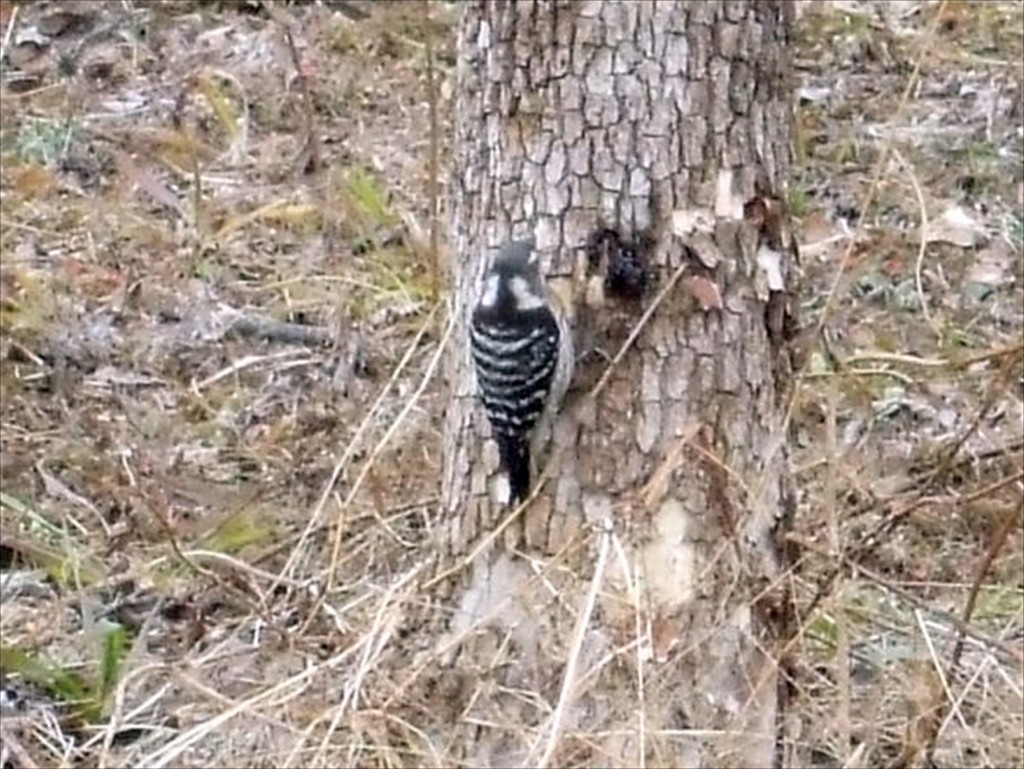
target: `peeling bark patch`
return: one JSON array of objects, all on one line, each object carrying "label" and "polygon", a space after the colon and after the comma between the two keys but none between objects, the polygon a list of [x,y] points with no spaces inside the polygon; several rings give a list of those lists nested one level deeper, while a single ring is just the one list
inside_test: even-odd
[{"label": "peeling bark patch", "polygon": [[712,238],[706,234],[682,238],[681,259],[687,267],[689,273],[680,282],[680,286],[687,295],[696,301],[701,311],[706,313],[712,310],[720,310],[724,308],[722,294],[718,284],[720,271],[716,269],[722,258],[721,252]]},{"label": "peeling bark patch", "polygon": [[[789,229],[786,225],[786,213],[784,203],[769,193],[756,195],[743,205],[743,218],[754,226],[760,234],[765,245],[771,249],[780,250],[784,249],[791,236]],[[762,180],[757,186],[764,186],[768,183]]]},{"label": "peeling bark patch", "polygon": [[782,272],[782,255],[777,251],[767,246],[763,246],[758,250],[757,257],[758,266],[764,271],[768,286],[770,292],[775,292],[784,291],[785,284]]},{"label": "peeling bark patch", "polygon": [[641,550],[640,559],[643,566],[643,578],[653,607],[664,607],[665,611],[672,613],[693,600],[695,593],[694,583],[696,548],[690,534],[690,516],[679,501],[669,498],[662,503],[651,520],[652,533],[651,539]]},{"label": "peeling bark patch", "polygon": [[700,276],[691,275],[683,279],[681,284],[688,294],[697,301],[702,311],[707,312],[713,309],[718,310],[723,308],[721,294],[716,284],[710,279]]},{"label": "peeling bark patch", "polygon": [[720,170],[717,177],[715,203],[714,211],[716,216],[723,219],[742,220],[744,211],[744,200],[737,189],[737,176],[732,168],[727,167]]},{"label": "peeling bark patch", "polygon": [[[713,212],[705,208],[693,208],[674,211],[671,216],[671,232],[678,237],[683,238],[696,234],[711,235],[714,231],[715,218]],[[707,265],[711,268],[715,265]]]},{"label": "peeling bark patch", "polygon": [[791,385],[793,372],[800,367],[797,359],[799,353],[794,344],[799,331],[793,297],[797,289],[795,285],[799,260],[795,239],[788,225],[788,216],[784,202],[772,195],[767,181],[762,179],[757,182],[757,194],[744,204],[744,219],[754,231],[757,242],[756,261],[759,271],[755,282],[757,297],[765,303],[764,324],[772,354],[772,363],[777,403],[785,398]]}]

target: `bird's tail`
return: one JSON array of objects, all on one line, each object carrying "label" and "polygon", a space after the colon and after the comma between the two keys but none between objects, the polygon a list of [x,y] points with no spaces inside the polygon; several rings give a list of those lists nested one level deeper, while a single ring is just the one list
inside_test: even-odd
[{"label": "bird's tail", "polygon": [[530,481],[530,459],[529,442],[523,436],[498,434],[496,438],[498,444],[501,466],[507,475],[510,489],[510,504],[514,505],[526,499],[529,491]]}]

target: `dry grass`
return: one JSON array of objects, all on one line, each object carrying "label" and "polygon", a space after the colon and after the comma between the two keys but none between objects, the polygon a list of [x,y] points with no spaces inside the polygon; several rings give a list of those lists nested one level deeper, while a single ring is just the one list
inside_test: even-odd
[{"label": "dry grass", "polygon": [[[467,731],[485,722],[470,706],[487,682],[438,672],[461,638],[444,635],[432,552],[444,394],[435,372],[450,330],[443,302],[435,302],[438,203],[431,175],[446,151],[430,141],[432,124],[445,136],[454,57],[453,8],[435,1],[428,18],[416,4],[360,5],[236,5],[183,1],[158,4],[103,2],[65,7],[0,3],[4,60],[0,140],[0,387],[0,533],[4,698],[3,759],[12,766],[450,766],[462,760]],[[814,766],[1003,766],[1024,764],[1024,548],[1021,541],[1024,447],[1024,204],[1020,8],[1012,3],[832,3],[803,5],[795,58],[801,91],[798,154],[790,205],[802,231],[805,321],[819,328],[791,411],[794,469],[801,497],[793,538],[799,631],[789,647],[796,749]],[[616,658],[628,659],[642,707],[622,740],[649,762],[667,733],[650,716],[671,692],[644,670],[640,598],[635,595],[636,637],[594,662],[583,645],[589,614],[583,600],[547,721],[524,737],[539,764],[593,758],[592,736],[565,717],[571,693]],[[598,534],[594,574],[565,575],[561,559],[532,564],[528,582],[556,602],[563,598],[551,577],[570,578],[591,602],[614,572],[635,594],[635,582],[613,529]],[[686,653],[656,639],[654,655]]]}]

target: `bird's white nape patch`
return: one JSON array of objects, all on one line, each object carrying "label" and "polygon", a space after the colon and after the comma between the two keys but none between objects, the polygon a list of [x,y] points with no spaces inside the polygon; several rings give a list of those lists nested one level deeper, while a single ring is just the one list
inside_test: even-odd
[{"label": "bird's white nape patch", "polygon": [[516,306],[518,310],[534,310],[544,307],[544,300],[534,292],[529,283],[525,278],[519,276],[515,276],[510,279],[509,288],[515,301]]},{"label": "bird's white nape patch", "polygon": [[497,275],[490,275],[487,279],[484,285],[484,289],[480,299],[479,306],[490,309],[496,306],[498,299],[500,277]]}]

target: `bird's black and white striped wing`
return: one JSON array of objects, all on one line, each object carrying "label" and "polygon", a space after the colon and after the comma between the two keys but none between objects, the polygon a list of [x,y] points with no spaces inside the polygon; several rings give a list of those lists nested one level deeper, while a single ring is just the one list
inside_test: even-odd
[{"label": "bird's black and white striped wing", "polygon": [[560,330],[552,314],[545,309],[533,312],[526,327],[490,324],[477,316],[471,326],[471,346],[482,400],[490,422],[497,432],[524,434],[533,428],[545,407],[557,363]]}]

